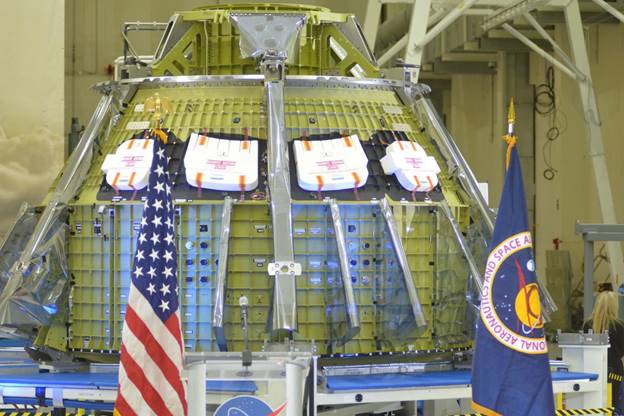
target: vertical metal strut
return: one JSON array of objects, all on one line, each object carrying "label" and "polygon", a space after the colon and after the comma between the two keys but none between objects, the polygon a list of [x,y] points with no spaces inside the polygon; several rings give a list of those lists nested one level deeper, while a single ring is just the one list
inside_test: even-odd
[{"label": "vertical metal strut", "polygon": [[231,197],[225,197],[223,205],[221,219],[221,227],[219,245],[219,261],[217,271],[217,277],[215,298],[213,310],[212,324],[218,346],[221,351],[227,351],[227,341],[225,337],[224,328],[225,293],[226,287],[228,259],[229,240],[231,221],[231,214],[233,206],[233,201]]},{"label": "vertical metal strut", "polygon": [[398,260],[403,276],[417,326],[421,327],[427,324],[417,292],[405,252],[402,241],[399,234],[392,209],[385,197],[380,201],[379,205],[388,229],[394,250]]},{"label": "vertical metal strut", "polygon": [[346,312],[350,329],[347,338],[351,337],[359,332],[360,324],[357,303],[356,305],[351,276],[349,270],[349,264],[346,247],[345,236],[340,213],[339,207],[335,199],[330,199],[329,204],[338,251],[343,287],[345,295],[346,308]]},{"label": "vertical metal strut", "polygon": [[306,15],[297,14],[241,13],[231,14],[230,18],[240,33],[240,43],[242,57],[253,57],[259,60],[261,71],[265,78],[265,92],[268,120],[268,179],[273,230],[274,262],[269,264],[268,272],[274,279],[272,314],[272,330],[297,331],[296,276],[301,275],[301,265],[295,262],[293,240],[289,165],[287,137],[284,113],[284,87],[285,63],[293,47],[301,28],[306,20]]}]

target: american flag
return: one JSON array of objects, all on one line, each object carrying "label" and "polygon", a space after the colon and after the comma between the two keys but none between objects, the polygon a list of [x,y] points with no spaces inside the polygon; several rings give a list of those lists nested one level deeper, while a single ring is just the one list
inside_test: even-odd
[{"label": "american flag", "polygon": [[155,137],[154,157],[150,173],[147,198],[145,202],[132,273],[129,296],[122,336],[118,394],[115,406],[115,415],[125,416],[130,415],[187,415],[186,386],[181,379],[184,353],[179,309],[173,208],[164,145]]}]

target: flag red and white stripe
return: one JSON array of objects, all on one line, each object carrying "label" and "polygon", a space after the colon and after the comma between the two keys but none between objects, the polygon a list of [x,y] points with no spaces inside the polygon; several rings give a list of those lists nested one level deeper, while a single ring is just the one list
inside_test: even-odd
[{"label": "flag red and white stripe", "polygon": [[177,416],[187,414],[186,385],[181,376],[184,364],[184,354],[180,316],[176,267],[176,252],[173,223],[174,219],[169,180],[166,171],[167,159],[164,153],[164,146],[156,139],[154,160],[150,176],[147,198],[145,202],[132,273],[132,279],[122,335],[122,345],[120,353],[119,384],[114,414],[120,416],[146,415]]}]

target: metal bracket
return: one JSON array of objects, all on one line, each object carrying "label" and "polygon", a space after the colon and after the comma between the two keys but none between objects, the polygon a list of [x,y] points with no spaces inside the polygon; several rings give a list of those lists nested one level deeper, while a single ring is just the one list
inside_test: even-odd
[{"label": "metal bracket", "polygon": [[249,13],[230,13],[230,19],[232,23],[240,33],[240,43],[241,57],[246,58],[263,59],[268,56],[277,55],[284,61],[289,57],[293,55],[294,47],[300,30],[307,20],[306,14],[295,14]]},{"label": "metal bracket", "polygon": [[300,263],[292,262],[280,262],[276,261],[268,264],[268,274],[271,276],[281,275],[300,276],[302,273],[302,267]]},{"label": "metal bracket", "polygon": [[264,74],[265,78],[265,82],[284,81],[285,79],[285,58],[281,56],[273,51],[271,51],[264,56],[260,63],[260,71]]}]

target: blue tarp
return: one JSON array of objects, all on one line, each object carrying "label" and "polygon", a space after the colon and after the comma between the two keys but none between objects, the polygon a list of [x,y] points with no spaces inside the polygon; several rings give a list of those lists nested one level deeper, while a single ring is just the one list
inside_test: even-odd
[{"label": "blue tarp", "polygon": [[[10,374],[2,375],[0,382],[0,387],[31,387],[54,388],[98,389],[117,389],[118,376],[117,373],[82,373],[42,373],[22,375],[19,374],[15,375]],[[207,392],[214,392],[255,393],[257,389],[255,382],[242,380],[240,381],[231,381],[209,380],[206,383]]]},{"label": "blue tarp", "polygon": [[[327,387],[329,391],[351,391],[379,389],[392,389],[449,386],[464,385],[470,385],[471,374],[469,370],[459,370],[455,371],[449,371],[418,373],[384,374],[374,375],[342,376],[331,376],[327,377]],[[595,380],[598,378],[598,374],[561,371],[552,372],[553,381],[578,380],[584,379]]]}]

